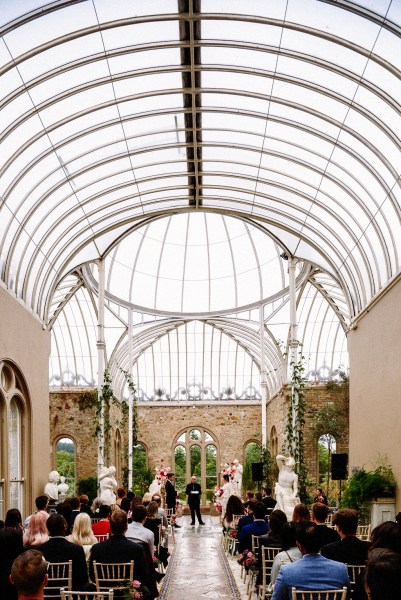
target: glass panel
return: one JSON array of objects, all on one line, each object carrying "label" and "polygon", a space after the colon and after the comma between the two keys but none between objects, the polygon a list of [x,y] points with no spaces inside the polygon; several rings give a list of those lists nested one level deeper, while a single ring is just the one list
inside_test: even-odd
[{"label": "glass panel", "polygon": [[132,463],[133,484],[132,489],[136,495],[142,498],[143,494],[147,491],[153,475],[148,473],[147,466],[146,448],[141,444],[133,446]]},{"label": "glass panel", "polygon": [[[186,467],[186,451],[185,447],[180,445],[175,448],[174,453],[174,469],[176,476],[176,486],[177,490],[184,490],[186,485],[187,480]],[[178,439],[181,441],[182,436]]]},{"label": "glass panel", "polygon": [[197,445],[192,445],[190,448],[190,470],[191,476],[194,475],[201,478],[201,448]]},{"label": "glass panel", "polygon": [[189,439],[192,440],[201,440],[201,434],[199,430],[191,430],[189,435]]},{"label": "glass panel", "polygon": [[205,449],[206,478],[206,498],[207,502],[213,501],[212,500],[214,489],[217,484],[217,450],[216,446],[212,445],[207,445]]},{"label": "glass panel", "polygon": [[22,492],[21,469],[21,412],[15,399],[12,399],[9,408],[9,421],[8,425],[9,435],[8,453],[9,459],[10,500],[10,507],[22,510]]},{"label": "glass panel", "polygon": [[63,497],[71,496],[75,495],[75,443],[69,438],[61,438],[56,445],[56,469],[60,476],[59,493],[60,493],[59,498],[61,502]]}]

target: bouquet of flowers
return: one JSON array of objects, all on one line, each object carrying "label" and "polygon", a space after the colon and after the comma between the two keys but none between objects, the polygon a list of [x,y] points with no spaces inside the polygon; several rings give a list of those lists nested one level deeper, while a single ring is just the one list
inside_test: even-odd
[{"label": "bouquet of flowers", "polygon": [[237,539],[238,537],[238,533],[236,529],[229,529],[228,534],[227,533],[228,537],[229,537],[233,539]]},{"label": "bouquet of flowers", "polygon": [[221,512],[222,510],[222,506],[220,500],[219,502],[219,498],[223,495],[224,492],[223,489],[218,486],[215,486],[214,490],[213,499],[214,506],[215,506],[217,510]]},{"label": "bouquet of flowers", "polygon": [[224,474],[229,475],[230,479],[234,479],[237,469],[237,467],[238,461],[236,460],[233,461],[229,463],[225,463],[225,464],[221,466],[223,467],[221,474],[224,475]]},{"label": "bouquet of flowers", "polygon": [[[123,586],[125,587],[120,589],[124,590],[123,600],[140,600],[143,598],[143,594],[140,590],[141,586],[141,581],[135,580],[131,582],[125,582],[128,584]],[[118,590],[119,588],[114,588]]]},{"label": "bouquet of flowers", "polygon": [[162,465],[159,467],[155,467],[155,478],[158,480],[164,485],[166,481],[168,473],[172,471],[171,467]]},{"label": "bouquet of flowers", "polygon": [[159,558],[154,555],[153,554],[152,559],[154,568],[157,569],[157,568],[161,562]]},{"label": "bouquet of flowers", "polygon": [[242,553],[241,557],[237,560],[238,564],[245,566],[246,571],[247,570],[251,570],[253,571],[257,569],[257,560],[255,556],[252,552],[247,549],[242,552]]}]

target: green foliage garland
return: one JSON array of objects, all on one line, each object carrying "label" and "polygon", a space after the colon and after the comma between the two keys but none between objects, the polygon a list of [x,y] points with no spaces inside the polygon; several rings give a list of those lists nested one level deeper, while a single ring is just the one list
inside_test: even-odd
[{"label": "green foliage garland", "polygon": [[[305,376],[305,358],[302,354],[297,362],[291,361],[290,365],[292,373],[291,376],[291,394],[288,408],[287,423],[285,431],[286,435],[286,442],[283,451],[291,453],[296,463],[296,470],[298,475],[300,499],[303,501],[307,498],[306,483],[307,485],[307,471],[305,457],[303,428],[305,424],[305,413],[306,409],[305,392],[306,379]],[[295,428],[293,424],[293,415],[295,412]]]}]

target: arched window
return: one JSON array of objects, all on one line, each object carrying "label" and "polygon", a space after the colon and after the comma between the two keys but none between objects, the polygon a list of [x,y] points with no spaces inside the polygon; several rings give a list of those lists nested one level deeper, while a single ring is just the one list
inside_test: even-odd
[{"label": "arched window", "polygon": [[64,437],[59,439],[56,445],[56,469],[60,476],[65,476],[65,482],[69,487],[67,495],[75,495],[75,465],[76,453],[75,449],[76,447],[74,441],[68,437]]},{"label": "arched window", "polygon": [[246,444],[244,451],[245,459],[242,485],[243,491],[256,489],[258,484],[253,481],[252,474],[252,463],[259,463],[261,458],[260,453],[261,448],[259,443],[252,441]]},{"label": "arched window", "polygon": [[276,457],[278,453],[278,439],[277,432],[275,427],[274,425],[271,429],[270,438],[270,443],[271,453],[272,457]]},{"label": "arched window", "polygon": [[317,449],[318,453],[318,483],[322,485],[328,485],[330,479],[331,465],[331,456],[333,452],[336,452],[336,441],[334,437],[330,434],[325,433],[321,435],[318,440],[318,445]]},{"label": "arched window", "polygon": [[132,471],[133,483],[132,488],[136,495],[142,498],[144,491],[146,491],[150,483],[147,467],[147,451],[144,444],[139,443],[133,447],[132,462]]},{"label": "arched window", "polygon": [[30,469],[27,467],[30,455],[30,425],[29,398],[24,380],[17,367],[7,361],[0,361],[0,518],[4,518],[5,512],[10,508],[18,508],[24,515],[28,509],[28,501],[25,497],[25,489],[30,489]]},{"label": "arched window", "polygon": [[202,487],[202,505],[205,506],[207,501],[211,501],[214,488],[217,484],[218,480],[218,472],[217,468],[218,462],[218,450],[215,438],[211,433],[200,427],[189,427],[176,438],[173,450],[173,460],[174,470],[177,476],[176,485],[176,489],[183,492],[192,475],[195,475]]}]

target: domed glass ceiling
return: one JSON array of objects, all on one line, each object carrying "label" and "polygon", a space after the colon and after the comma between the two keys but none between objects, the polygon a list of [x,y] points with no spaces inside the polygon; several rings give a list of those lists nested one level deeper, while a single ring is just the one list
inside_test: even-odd
[{"label": "domed glass ceiling", "polygon": [[242,220],[218,214],[197,212],[167,217],[152,222],[126,237],[106,258],[106,289],[109,294],[133,305],[164,313],[205,313],[238,310],[249,305],[259,304],[263,300],[281,297],[288,286],[287,264],[280,257],[281,249],[263,232]]},{"label": "domed glass ceiling", "polygon": [[[401,232],[400,174],[401,170],[401,54],[400,50],[401,10],[400,0],[233,0],[229,3],[222,0],[54,0],[22,0],[1,3],[0,20],[0,276],[2,284],[48,327],[52,327],[80,286],[91,288],[82,267],[109,254],[119,256],[127,234],[134,239],[156,219],[168,224],[168,219],[192,223],[192,214],[204,211],[240,218],[237,227],[264,228],[280,249],[311,268],[309,282],[304,282],[300,298],[311,284],[345,329],[400,272]],[[187,277],[182,258],[170,276],[165,270],[160,238],[155,256],[136,255],[146,268],[143,275],[136,269],[132,289],[125,288],[126,299],[154,310],[184,311],[192,304],[186,283],[174,286],[171,281],[190,281],[197,307],[208,311],[230,309],[271,295],[279,278],[279,260],[271,273],[257,267],[248,243],[248,264],[242,264],[242,252],[226,260],[228,290],[226,295],[219,255],[209,267],[203,258],[198,271]],[[233,284],[238,276],[259,281],[259,288]],[[149,286],[149,300],[135,298]],[[226,252],[234,238],[228,225]],[[174,247],[166,233],[166,254]],[[311,307],[308,315],[326,314]],[[186,245],[189,254],[195,254],[195,246]],[[194,219],[210,221],[203,213]],[[131,266],[121,254],[121,264]]]}]

